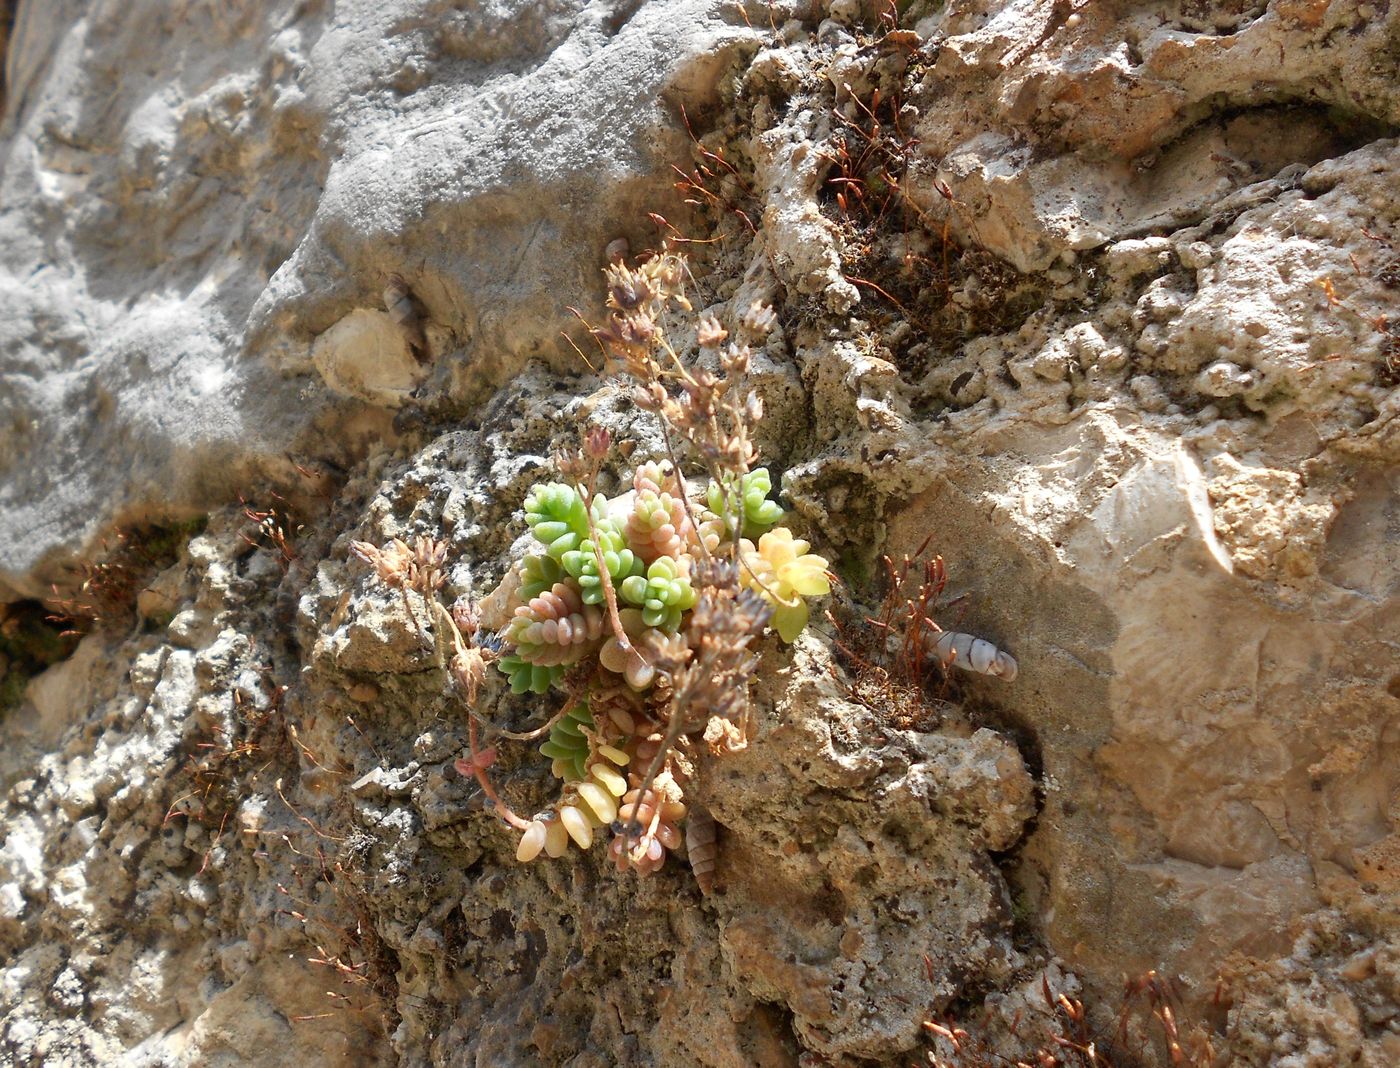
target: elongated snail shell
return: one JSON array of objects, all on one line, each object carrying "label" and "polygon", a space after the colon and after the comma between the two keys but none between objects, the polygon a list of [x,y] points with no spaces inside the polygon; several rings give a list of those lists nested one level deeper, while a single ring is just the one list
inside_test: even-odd
[{"label": "elongated snail shell", "polygon": [[715,883],[715,873],[717,857],[716,826],[714,819],[707,810],[697,805],[691,804],[685,826],[685,839],[688,859],[702,894],[708,896],[712,893]]},{"label": "elongated snail shell", "polygon": [[421,358],[427,351],[427,342],[421,320],[406,282],[400,274],[390,274],[382,294],[386,311],[398,326],[415,355]]},{"label": "elongated snail shell", "polygon": [[609,242],[605,249],[605,258],[610,263],[619,263],[624,261],[630,251],[630,242],[624,237],[620,237]]},{"label": "elongated snail shell", "polygon": [[959,668],[997,677],[1009,682],[1014,680],[1019,672],[1016,659],[989,642],[966,633],[946,631],[939,634],[931,649],[942,662]]}]

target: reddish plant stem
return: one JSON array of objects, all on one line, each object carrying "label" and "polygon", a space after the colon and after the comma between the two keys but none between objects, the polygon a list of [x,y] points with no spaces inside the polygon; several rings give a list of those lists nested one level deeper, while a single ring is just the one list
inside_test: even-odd
[{"label": "reddish plant stem", "polygon": [[510,825],[518,830],[524,831],[530,826],[530,822],[521,818],[499,797],[485,770],[479,763],[477,759],[480,753],[476,720],[474,716],[468,718],[469,746],[472,757],[472,771],[484,794],[492,803],[498,815]]}]

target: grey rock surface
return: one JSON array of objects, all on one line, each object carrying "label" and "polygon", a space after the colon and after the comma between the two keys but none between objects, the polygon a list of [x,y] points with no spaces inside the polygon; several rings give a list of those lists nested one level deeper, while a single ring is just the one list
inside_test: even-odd
[{"label": "grey rock surface", "polygon": [[464,8],[431,0],[333,5],[319,0],[262,0],[227,8],[190,0],[143,3],[20,3],[11,44],[0,175],[0,289],[6,302],[0,496],[0,586],[30,597],[46,592],[54,562],[92,548],[111,523],[198,513],[263,481],[295,482],[288,454],[344,465],[392,434],[383,406],[342,404],[315,367],[379,360],[378,347],[358,345],[345,320],[379,309],[387,274],[402,272],[436,328],[432,341],[457,401],[480,397],[554,344],[573,304],[592,288],[596,259],[621,224],[645,225],[643,208],[665,188],[666,162],[685,152],[675,108],[703,104],[724,61],[753,32],[719,3],[491,3]]},{"label": "grey rock surface", "polygon": [[[1180,1014],[1240,1064],[1389,1066],[1399,1060],[1400,680],[1400,201],[1400,7],[1312,0],[1069,5],[1020,0],[901,5],[901,28],[864,5],[672,3],[22,3],[9,38],[0,151],[0,668],[5,671],[0,819],[0,1041],[13,1064],[904,1064],[935,1048],[926,1019],[963,1025],[987,1054],[1026,1058],[1064,1025],[1044,993],[1084,999],[1095,1027],[1113,1028],[1122,978],[1155,969],[1177,986]],[[677,863],[646,880],[619,876],[596,854],[522,866],[476,785],[456,772],[468,722],[400,599],[349,555],[350,540],[433,535],[449,544],[448,594],[486,593],[508,565],[524,496],[584,416],[659,456],[661,437],[616,381],[589,372],[559,333],[600,307],[605,245],[654,241],[651,210],[691,237],[692,301],[726,318],[771,301],[780,321],[753,363],[767,411],[757,442],[798,525],[847,582],[834,604],[848,628],[879,601],[880,553],[914,553],[928,538],[950,575],[937,620],[1015,653],[1015,683],[955,672],[914,718],[861,686],[829,625],[763,649],[757,735],[742,754],[696,757],[695,795],[720,822],[720,894],[705,899]],[[86,562],[90,588],[127,597],[62,660],[22,642],[51,581]],[[152,521],[183,532],[155,564],[93,570],[104,536],[154,540]],[[501,745],[500,783],[524,812],[549,794],[531,747]],[[410,287],[429,351],[416,359],[381,294],[395,271]],[[490,687],[482,712],[518,730],[552,711]],[[1144,1063],[1168,1063],[1143,1013],[1131,1023]],[[676,204],[674,162],[697,209]]]}]

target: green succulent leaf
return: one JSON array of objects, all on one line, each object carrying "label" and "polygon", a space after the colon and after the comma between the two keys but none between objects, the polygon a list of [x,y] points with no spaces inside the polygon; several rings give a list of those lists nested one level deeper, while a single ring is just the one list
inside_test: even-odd
[{"label": "green succulent leaf", "polygon": [[578,781],[586,778],[588,758],[590,754],[589,742],[582,729],[594,727],[594,720],[587,703],[583,702],[568,711],[551,729],[549,737],[540,747],[541,754],[553,760],[562,762],[558,769],[563,771],[566,781]]},{"label": "green succulent leaf", "polygon": [[[643,563],[628,546],[624,534],[611,522],[605,520],[596,523],[604,566],[616,586],[631,576],[643,574]],[[561,560],[564,570],[578,582],[585,604],[597,604],[605,600],[593,540],[585,539],[579,543],[578,547],[563,554]]]},{"label": "green succulent leaf", "polygon": [[560,564],[553,557],[543,554],[529,554],[521,561],[519,567],[521,586],[518,592],[519,599],[526,602],[549,590],[564,577],[565,572]]},{"label": "green succulent leaf", "polygon": [[647,569],[645,576],[634,575],[627,578],[619,585],[619,593],[625,602],[641,608],[643,624],[672,633],[679,628],[683,613],[693,607],[697,600],[697,595],[687,576],[683,576],[677,562],[667,557],[662,557],[652,563]]},{"label": "green succulent leaf", "polygon": [[498,669],[508,676],[512,692],[518,693],[532,692],[538,694],[545,694],[552,685],[561,678],[567,669],[565,665],[546,666],[529,663],[517,655],[502,656],[497,662]]},{"label": "green succulent leaf", "polygon": [[[780,505],[768,498],[772,490],[771,476],[766,468],[758,468],[741,477],[739,488],[739,508],[741,513],[740,536],[755,539],[768,531],[782,519],[784,512]],[[726,528],[732,533],[735,523],[728,513],[733,503],[733,481],[721,483],[711,481],[707,489],[707,501],[710,511],[719,516],[724,516]]]},{"label": "green succulent leaf", "polygon": [[527,497],[524,506],[525,518],[536,539],[545,546],[546,553],[557,561],[566,553],[574,549],[589,536],[588,517],[582,498],[577,490],[563,483],[552,482],[535,486]]}]

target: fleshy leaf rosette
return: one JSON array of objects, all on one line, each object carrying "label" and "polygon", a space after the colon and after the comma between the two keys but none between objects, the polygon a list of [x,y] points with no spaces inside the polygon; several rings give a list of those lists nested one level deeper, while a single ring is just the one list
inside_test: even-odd
[{"label": "fleshy leaf rosette", "polygon": [[543,665],[531,664],[516,654],[506,654],[497,661],[498,668],[507,675],[512,692],[517,693],[532,692],[538,694],[545,694],[555,682],[562,678],[566,670],[566,665]]},{"label": "fleshy leaf rosette", "polygon": [[690,582],[688,571],[675,559],[663,557],[654,561],[647,569],[645,576],[635,575],[627,578],[620,584],[619,591],[623,600],[642,609],[642,621],[646,626],[658,628],[669,633],[675,632],[680,626],[682,613],[695,606],[697,595]]},{"label": "fleshy leaf rosette", "polygon": [[636,870],[641,875],[650,875],[663,865],[668,851],[676,849],[682,844],[682,833],[679,826],[687,814],[687,807],[681,799],[681,791],[667,775],[664,784],[660,780],[644,793],[640,788],[632,788],[623,797],[618,813],[619,820],[637,831],[635,839],[624,833],[615,836],[609,846],[608,854],[618,871]]},{"label": "fleshy leaf rosette", "polygon": [[565,578],[564,568],[554,558],[544,554],[533,553],[523,557],[518,566],[521,582],[517,595],[522,601],[527,601],[552,588],[554,584]]},{"label": "fleshy leaf rosette", "polygon": [[514,645],[518,656],[529,663],[549,665],[574,663],[586,654],[595,650],[605,630],[605,623],[602,611],[584,603],[582,595],[570,582],[558,582],[550,590],[535,597],[517,609],[505,632],[505,639]]},{"label": "fleshy leaf rosette", "polygon": [[513,692],[522,693],[527,691],[542,694],[563,675],[567,667],[598,648],[606,628],[604,617],[599,609],[584,604],[582,595],[570,582],[562,581],[517,608],[501,637],[515,649],[498,660],[499,669],[508,675]]},{"label": "fleshy leaf rosette", "polygon": [[517,859],[528,863],[542,853],[550,857],[563,856],[570,840],[584,851],[593,845],[595,831],[613,823],[619,815],[619,799],[629,790],[624,771],[630,760],[629,754],[616,747],[599,743],[595,735],[595,721],[588,704],[584,702],[571,708],[551,729],[549,739],[541,745],[540,752],[551,760],[553,773],[567,784],[564,794],[553,810],[537,816],[526,829],[517,849]]},{"label": "fleshy leaf rosette", "polygon": [[586,702],[573,707],[551,728],[548,739],[540,746],[540,752],[552,761],[552,771],[557,777],[570,781],[583,779],[586,774],[589,751],[589,742],[583,731],[594,729],[594,719]]},{"label": "fleshy leaf rosette", "polygon": [[624,630],[628,637],[631,649],[625,651],[615,636],[606,638],[598,654],[599,664],[609,671],[622,675],[632,689],[640,691],[650,688],[657,679],[657,664],[666,661],[683,662],[689,655],[684,634],[667,634],[660,629],[645,624],[642,610],[629,607],[621,609],[619,616]]},{"label": "fleshy leaf rosette", "polygon": [[780,527],[760,537],[757,547],[745,538],[740,546],[744,566],[740,578],[742,584],[754,590],[773,605],[772,625],[784,641],[792,643],[805,627],[809,617],[809,608],[804,598],[822,596],[830,592],[830,581],[827,576],[828,561],[822,557],[809,554],[809,542],[794,538],[789,528]]},{"label": "fleshy leaf rosette", "polygon": [[628,544],[646,565],[664,557],[677,559],[688,550],[692,530],[685,503],[666,492],[659,493],[649,489],[638,490],[626,528]]},{"label": "fleshy leaf rosette", "polygon": [[640,465],[635,469],[633,477],[633,487],[638,493],[649,491],[655,494],[668,493],[677,497],[682,491],[680,481],[668,462],[650,461]]},{"label": "fleshy leaf rosette", "polygon": [[[768,498],[772,490],[771,476],[766,468],[758,468],[742,476],[739,483],[739,507],[741,515],[740,534],[746,538],[753,539],[769,531],[784,515],[782,507]],[[731,480],[722,484],[711,481],[707,490],[707,503],[711,512],[717,516],[726,515],[726,505],[733,504],[733,484]]]},{"label": "fleshy leaf rosette", "polygon": [[[627,545],[626,538],[611,520],[599,520],[595,524],[604,563],[615,586],[630,575],[640,575],[643,570],[643,563]],[[581,591],[583,603],[589,605],[601,604],[605,598],[592,539],[586,538],[579,542],[577,548],[564,553],[560,558],[565,571],[576,580]]]},{"label": "fleshy leaf rosette", "polygon": [[553,482],[535,486],[524,502],[525,518],[535,537],[545,548],[548,556],[561,561],[565,553],[576,548],[589,536],[588,515],[582,498],[577,490],[563,483]]}]

